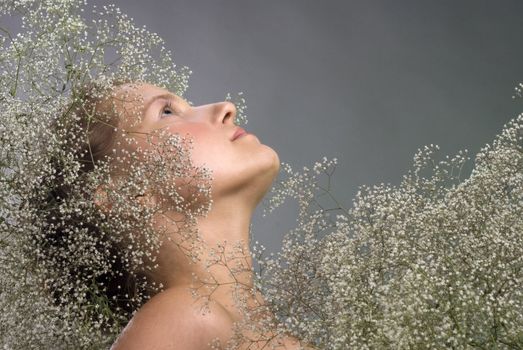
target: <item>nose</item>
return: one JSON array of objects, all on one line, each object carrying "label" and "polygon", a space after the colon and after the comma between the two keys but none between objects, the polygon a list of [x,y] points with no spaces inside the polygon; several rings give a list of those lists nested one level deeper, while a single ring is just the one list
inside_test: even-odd
[{"label": "nose", "polygon": [[224,101],[215,104],[216,111],[215,111],[217,118],[217,122],[222,123],[229,123],[233,124],[235,119],[237,115],[237,110],[234,104],[228,101]]}]

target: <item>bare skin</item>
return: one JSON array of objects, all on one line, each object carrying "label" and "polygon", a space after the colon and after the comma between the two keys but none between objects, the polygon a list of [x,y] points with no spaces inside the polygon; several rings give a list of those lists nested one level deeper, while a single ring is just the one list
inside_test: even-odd
[{"label": "bare skin", "polygon": [[[198,230],[207,247],[214,247],[225,240],[231,244],[226,246],[226,253],[234,242],[241,242],[244,252],[249,252],[249,228],[253,211],[268,190],[279,170],[280,163],[277,153],[271,148],[265,145],[254,135],[247,135],[231,140],[238,127],[233,123],[236,116],[235,106],[228,101],[192,107],[186,101],[164,89],[148,84],[121,87],[123,92],[130,90],[134,93],[142,95],[144,107],[155,97],[164,94],[171,94],[171,108],[165,99],[156,99],[143,113],[141,122],[134,126],[132,117],[122,120],[120,127],[137,132],[147,132],[164,127],[174,134],[190,134],[194,140],[192,159],[196,165],[203,165],[213,171],[212,193],[213,205],[207,216],[198,220]],[[242,320],[243,315],[232,298],[233,283],[239,283],[246,287],[252,287],[253,282],[251,257],[247,254],[242,261],[247,270],[233,277],[227,267],[216,265],[206,270],[205,263],[211,251],[205,251],[200,261],[192,264],[179,248],[174,245],[164,245],[160,253],[158,279],[166,287],[164,291],[151,298],[133,317],[110,350],[134,350],[209,349],[209,343],[217,337],[223,346],[231,338],[233,322]],[[209,306],[210,312],[202,314],[202,300],[197,300],[189,293],[194,281],[193,275],[203,281],[212,277],[216,281]],[[299,349],[298,340],[287,335],[279,349]],[[164,226],[172,225],[173,239],[178,238],[178,228],[166,218],[180,214],[166,212],[165,219],[157,218]],[[249,304],[264,303],[263,296],[259,293],[255,297],[244,294]],[[249,349],[271,348],[267,342],[260,342],[257,346],[252,345]],[[249,338],[257,335],[245,333]]]}]

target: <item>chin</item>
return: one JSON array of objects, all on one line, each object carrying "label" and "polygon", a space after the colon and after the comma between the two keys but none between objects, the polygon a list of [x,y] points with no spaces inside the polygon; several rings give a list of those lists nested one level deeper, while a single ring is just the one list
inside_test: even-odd
[{"label": "chin", "polygon": [[212,191],[214,196],[219,197],[225,195],[235,195],[240,194],[248,197],[258,203],[269,190],[280,169],[280,160],[276,151],[266,145],[262,145],[262,150],[253,154],[248,162],[249,166],[229,172],[219,174],[215,174]]},{"label": "chin", "polygon": [[261,158],[259,163],[264,164],[263,169],[260,170],[260,175],[257,180],[257,184],[256,186],[259,192],[259,201],[268,192],[270,188],[278,174],[280,169],[280,160],[277,152],[273,149],[265,145],[266,149],[266,153],[264,151],[263,160]]},{"label": "chin", "polygon": [[272,174],[272,179],[271,181],[276,177],[279,172],[280,166],[280,160],[278,154],[275,150],[268,146],[264,145],[267,150],[267,169],[268,167],[267,172]]}]

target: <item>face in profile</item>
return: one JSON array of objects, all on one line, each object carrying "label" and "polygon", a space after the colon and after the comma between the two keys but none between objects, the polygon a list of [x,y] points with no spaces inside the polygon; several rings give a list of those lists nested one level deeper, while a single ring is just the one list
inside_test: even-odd
[{"label": "face in profile", "polygon": [[[162,88],[144,83],[142,84],[127,84],[120,87],[119,93],[138,97],[139,105],[137,109],[142,114],[125,113],[119,124],[121,128],[137,134],[150,133],[155,130],[162,129],[171,134],[178,134],[182,136],[189,136],[193,141],[193,147],[191,151],[192,161],[195,166],[203,166],[212,171],[212,196],[214,201],[227,197],[238,196],[246,200],[246,204],[254,206],[259,202],[268,189],[278,172],[280,164],[277,153],[271,148],[261,143],[257,136],[249,133],[238,136],[241,132],[241,128],[234,124],[237,112],[234,104],[227,101],[197,106],[192,106],[182,98]],[[124,102],[122,106],[125,110],[131,109]]]}]

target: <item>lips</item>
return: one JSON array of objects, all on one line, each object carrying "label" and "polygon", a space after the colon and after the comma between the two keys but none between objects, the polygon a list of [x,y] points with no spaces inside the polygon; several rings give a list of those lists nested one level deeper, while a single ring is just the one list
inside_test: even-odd
[{"label": "lips", "polygon": [[245,130],[240,127],[238,127],[233,135],[231,139],[231,141],[233,141],[239,137],[248,133]]}]

